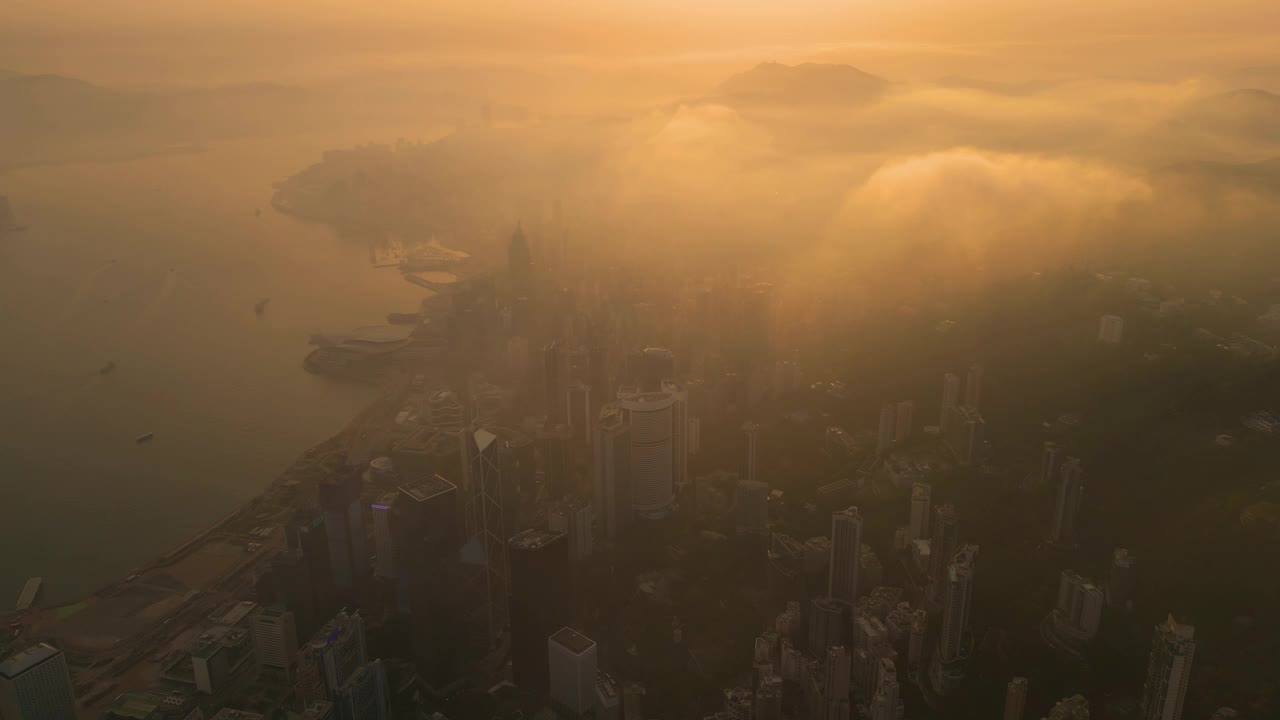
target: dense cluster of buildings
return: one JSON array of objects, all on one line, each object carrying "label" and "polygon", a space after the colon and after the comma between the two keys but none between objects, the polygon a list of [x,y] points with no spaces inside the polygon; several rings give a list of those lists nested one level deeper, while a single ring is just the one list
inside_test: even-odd
[{"label": "dense cluster of buildings", "polygon": [[[869,442],[833,424],[821,438],[826,459],[847,476],[822,484],[805,510],[830,510],[829,535],[798,539],[780,530],[781,494],[770,483],[769,427],[742,417],[766,399],[805,389],[798,361],[777,359],[772,287],[736,279],[682,292],[679,314],[655,305],[624,282],[587,282],[568,271],[571,252],[536,248],[520,228],[511,239],[503,282],[468,280],[423,307],[445,352],[427,355],[375,458],[325,477],[285,523],[285,543],[255,581],[255,594],[207,619],[186,649],[165,658],[157,687],[120,694],[105,717],[153,720],[287,716],[316,720],[391,720],[470,691],[511,695],[522,709],[569,718],[641,720],[644,689],[632,679],[616,680],[608,661],[624,648],[599,648],[581,608],[584,577],[598,558],[649,540],[655,528],[696,527],[705,542],[728,542],[762,556],[771,596],[785,608],[758,633],[742,685],[726,689],[719,720],[901,720],[909,694],[937,707],[965,683],[974,650],[975,587],[981,582],[979,545],[964,541],[958,508],[934,495],[937,466],[978,468],[988,457],[983,401],[984,366],[943,376],[938,424],[916,433],[920,413],[911,398],[884,402]],[[1105,586],[1066,569],[1042,631],[1048,644],[1076,651],[1098,634],[1106,606],[1124,607],[1133,595],[1135,557],[1118,548]],[[77,700],[65,656],[43,643],[0,662],[0,717],[11,720],[73,717]],[[1144,720],[1179,720],[1195,647],[1193,628],[1170,620],[1156,629],[1142,702]],[[1045,443],[1038,480],[1054,501],[1044,534],[1055,547],[1071,547],[1078,536],[1085,489],[1082,462],[1053,443]],[[909,499],[891,553],[868,540],[864,512],[849,502],[867,492]],[[727,428],[742,442],[735,471],[695,477],[690,468],[708,434]],[[1025,719],[1029,681],[1009,681],[1003,718]],[[369,350],[372,341],[400,343],[399,335],[330,343],[324,357]],[[1087,718],[1088,704],[1077,695],[1046,711],[1049,718]],[[1104,316],[1098,339],[1117,344],[1121,325]],[[653,599],[666,594],[661,578],[638,584]],[[679,645],[684,626],[673,616],[670,634]],[[699,524],[717,518],[722,533]]]}]

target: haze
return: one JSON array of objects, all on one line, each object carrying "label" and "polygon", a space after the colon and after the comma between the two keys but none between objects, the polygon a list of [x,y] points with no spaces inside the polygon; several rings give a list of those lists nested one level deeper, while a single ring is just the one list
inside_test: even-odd
[{"label": "haze", "polygon": [[[0,338],[0,548],[0,598],[21,593],[20,609],[0,617],[0,716],[135,718],[156,691],[209,717],[224,706],[292,719],[317,697],[353,697],[357,675],[380,700],[339,720],[584,716],[610,719],[608,696],[644,699],[642,718],[793,720],[974,718],[1129,719],[1276,718],[1280,647],[1280,449],[1280,11],[1275,0],[789,0],[366,0],[5,0],[0,11]],[[216,691],[195,677],[205,639],[290,614],[282,660],[262,651]],[[571,712],[548,666],[547,642],[598,643],[601,697]],[[53,656],[67,704],[26,715],[8,703],[13,667]],[[340,681],[290,674],[316,661],[337,625],[359,637],[362,672]],[[560,539],[556,556],[534,552],[543,531]],[[647,411],[670,433],[646,445]],[[509,474],[488,475],[491,447]]]}]

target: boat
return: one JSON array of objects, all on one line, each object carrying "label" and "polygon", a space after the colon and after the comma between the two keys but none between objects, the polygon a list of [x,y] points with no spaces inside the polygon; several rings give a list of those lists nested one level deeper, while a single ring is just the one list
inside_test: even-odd
[{"label": "boat", "polygon": [[111,373],[116,369],[116,365],[114,361],[110,361],[101,367],[99,371],[100,375],[107,375]]},{"label": "boat", "polygon": [[151,442],[154,438],[154,432],[149,432],[138,437],[134,440],[138,444],[143,444]]},{"label": "boat", "polygon": [[270,298],[261,298],[254,306],[254,310],[256,314],[261,315],[263,314],[267,306],[270,301]]},{"label": "boat", "polygon": [[421,318],[418,313],[401,313],[393,312],[386,315],[388,323],[395,325],[414,325],[419,324]]}]

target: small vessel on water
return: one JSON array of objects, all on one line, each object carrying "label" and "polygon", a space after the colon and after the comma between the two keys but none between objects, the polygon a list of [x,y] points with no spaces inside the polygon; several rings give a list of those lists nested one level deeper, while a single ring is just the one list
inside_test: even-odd
[{"label": "small vessel on water", "polygon": [[134,440],[139,445],[151,442],[154,438],[154,432],[149,432],[138,437]]},{"label": "small vessel on water", "polygon": [[114,361],[110,361],[101,367],[99,371],[100,375],[107,375],[113,372],[116,368],[116,364]]},{"label": "small vessel on water", "polygon": [[256,302],[254,306],[254,310],[256,314],[261,315],[263,314],[270,300],[269,296],[268,298],[263,298]]}]

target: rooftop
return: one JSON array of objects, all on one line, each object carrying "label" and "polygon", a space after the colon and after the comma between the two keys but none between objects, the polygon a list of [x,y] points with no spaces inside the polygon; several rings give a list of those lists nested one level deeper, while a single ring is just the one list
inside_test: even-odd
[{"label": "rooftop", "polygon": [[400,486],[400,491],[418,502],[422,502],[439,495],[451,491],[456,491],[456,486],[438,475],[425,479],[420,478],[411,480]]},{"label": "rooftop", "polygon": [[549,640],[567,649],[575,655],[581,655],[594,648],[597,643],[569,627],[564,627],[552,635]]},{"label": "rooftop", "polygon": [[12,655],[0,663],[0,677],[13,678],[60,654],[59,650],[48,644],[40,643]]},{"label": "rooftop", "polygon": [[537,550],[564,536],[564,533],[538,529],[526,529],[511,537],[509,543],[511,547],[523,550]]}]

